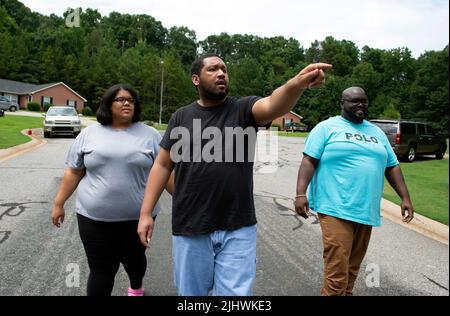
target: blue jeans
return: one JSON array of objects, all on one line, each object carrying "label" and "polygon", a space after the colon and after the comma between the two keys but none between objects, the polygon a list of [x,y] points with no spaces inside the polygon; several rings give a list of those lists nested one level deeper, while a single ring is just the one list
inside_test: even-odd
[{"label": "blue jeans", "polygon": [[179,296],[207,296],[210,291],[213,296],[250,296],[253,292],[253,285],[256,274],[256,245],[257,233],[256,224],[231,231],[225,231],[221,230],[208,234],[193,236],[173,236],[173,248],[174,278]]}]

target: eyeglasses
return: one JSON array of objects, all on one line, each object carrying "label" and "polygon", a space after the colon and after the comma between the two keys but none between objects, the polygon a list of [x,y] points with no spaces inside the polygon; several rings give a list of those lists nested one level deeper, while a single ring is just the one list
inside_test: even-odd
[{"label": "eyeglasses", "polygon": [[346,101],[350,103],[355,106],[359,105],[360,104],[364,106],[367,106],[368,105],[368,101],[366,100],[353,100],[343,99],[343,101]]},{"label": "eyeglasses", "polygon": [[136,100],[132,98],[120,97],[116,97],[118,98],[113,99],[113,101],[118,102],[124,104],[126,103],[124,102],[128,102],[130,104],[135,104]]}]

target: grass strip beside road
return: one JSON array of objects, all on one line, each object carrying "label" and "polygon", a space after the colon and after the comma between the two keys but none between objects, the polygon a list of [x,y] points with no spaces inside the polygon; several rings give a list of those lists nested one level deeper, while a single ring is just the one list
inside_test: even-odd
[{"label": "grass strip beside road", "polygon": [[[447,225],[449,224],[449,159],[439,160],[419,157],[412,163],[401,163],[402,171],[416,212],[424,216]],[[383,197],[388,200],[399,205],[402,201],[386,181]]]},{"label": "grass strip beside road", "polygon": [[278,131],[278,136],[291,137],[302,137],[306,138],[309,134],[308,132],[294,132]]},{"label": "grass strip beside road", "polygon": [[31,141],[31,138],[21,134],[21,130],[27,129],[38,128],[43,127],[43,118],[22,116],[17,116],[7,115],[9,116],[0,117],[0,149],[3,149],[11,147]]},{"label": "grass strip beside road", "polygon": [[150,125],[159,131],[165,131],[167,128],[168,124],[162,123],[163,124],[153,123],[153,125]]}]

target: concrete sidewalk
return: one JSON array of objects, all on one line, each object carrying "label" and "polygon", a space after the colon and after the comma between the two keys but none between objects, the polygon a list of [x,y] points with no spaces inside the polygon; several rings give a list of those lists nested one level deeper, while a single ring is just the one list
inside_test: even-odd
[{"label": "concrete sidewalk", "polygon": [[[449,227],[443,224],[425,217],[416,213],[414,218],[411,223],[407,224],[403,222],[401,217],[400,206],[393,203],[382,198],[381,205],[381,215],[399,225],[417,232],[432,239],[436,240],[449,246]],[[42,136],[42,128],[32,129],[31,141],[11,148],[0,150],[0,163],[4,161],[27,152],[38,148],[46,144],[47,142]],[[27,135],[28,130],[23,130],[22,134]]]}]

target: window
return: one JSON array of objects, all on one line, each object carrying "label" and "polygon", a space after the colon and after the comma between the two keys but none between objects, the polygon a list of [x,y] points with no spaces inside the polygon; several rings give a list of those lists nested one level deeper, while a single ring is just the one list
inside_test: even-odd
[{"label": "window", "polygon": [[4,96],[14,103],[17,103],[18,99],[17,95],[15,95],[5,94]]},{"label": "window", "polygon": [[52,104],[52,98],[50,97],[44,97],[46,96],[42,97],[42,105],[48,104]]},{"label": "window", "polygon": [[432,127],[428,125],[424,126],[426,127],[426,134],[429,135],[434,135],[436,134]]},{"label": "window", "polygon": [[290,125],[292,121],[291,119],[283,118],[283,126],[286,127]]},{"label": "window", "polygon": [[77,104],[78,103],[74,100],[67,100],[67,106],[70,106],[75,108]]},{"label": "window", "polygon": [[418,124],[418,128],[419,134],[424,135],[426,135],[425,125],[421,124]]},{"label": "window", "polygon": [[376,122],[372,122],[376,125],[381,129],[387,134],[397,134],[397,128],[398,124],[394,122],[382,122],[374,121]]},{"label": "window", "polygon": [[415,135],[416,133],[416,128],[414,123],[401,123],[401,132],[402,134],[406,134]]}]

